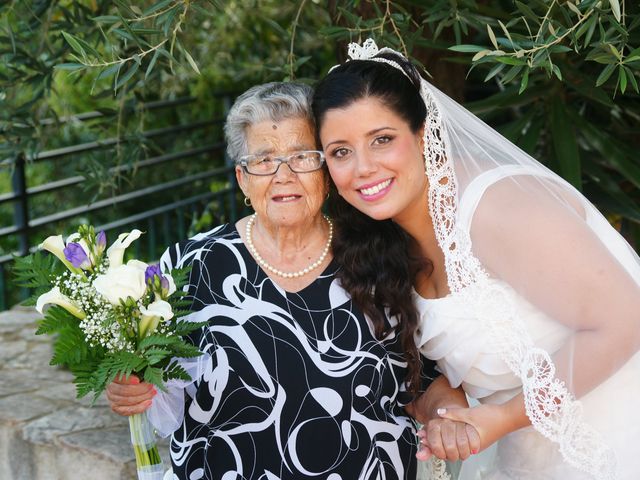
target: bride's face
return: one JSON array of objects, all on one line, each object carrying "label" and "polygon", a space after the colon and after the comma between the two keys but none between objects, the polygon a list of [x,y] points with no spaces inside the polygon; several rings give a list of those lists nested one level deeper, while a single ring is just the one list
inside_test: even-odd
[{"label": "bride's face", "polygon": [[427,181],[422,158],[422,131],[412,132],[407,122],[374,96],[356,101],[344,109],[335,109],[327,111],[320,126],[320,139],[323,146],[329,171],[340,195],[348,202],[366,215],[378,220],[391,218],[401,223],[404,217],[410,218],[416,207],[426,206]]}]

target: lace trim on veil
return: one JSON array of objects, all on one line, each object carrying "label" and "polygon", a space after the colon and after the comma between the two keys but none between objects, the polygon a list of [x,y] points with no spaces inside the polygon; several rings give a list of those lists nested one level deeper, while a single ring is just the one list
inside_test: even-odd
[{"label": "lace trim on veil", "polygon": [[536,430],[559,445],[559,450],[567,463],[599,479],[615,479],[615,455],[604,443],[597,432],[582,420],[582,406],[555,375],[555,367],[548,352],[535,347],[523,323],[515,313],[514,299],[500,286],[488,281],[489,277],[479,261],[472,252],[469,232],[458,226],[456,220],[458,208],[458,186],[450,152],[446,126],[442,122],[441,109],[428,83],[422,78],[420,92],[427,108],[424,137],[424,151],[426,171],[430,184],[428,201],[438,243],[444,254],[449,287],[452,293],[460,294],[472,305],[478,318],[489,329],[502,358],[510,368],[522,381],[526,412]]}]

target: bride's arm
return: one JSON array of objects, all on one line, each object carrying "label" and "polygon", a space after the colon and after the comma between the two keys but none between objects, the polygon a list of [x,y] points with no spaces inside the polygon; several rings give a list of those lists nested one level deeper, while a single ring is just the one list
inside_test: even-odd
[{"label": "bride's arm", "polygon": [[624,364],[640,347],[640,287],[637,283],[585,222],[583,215],[571,201],[561,202],[542,185],[538,188],[523,188],[515,198],[512,193],[526,180],[515,186],[507,180],[492,187],[486,192],[475,214],[471,230],[474,251],[493,276],[505,281],[521,295],[551,318],[565,325],[573,331],[568,340],[553,356],[557,377],[561,379],[574,395],[580,397],[601,383]]},{"label": "bride's arm", "polygon": [[[640,288],[638,283],[587,225],[579,203],[571,199],[569,190],[549,190],[539,183],[537,188],[525,188],[514,198],[514,184],[504,181],[488,189],[474,215],[471,231],[474,252],[491,275],[508,283],[512,288],[549,317],[570,329],[566,342],[552,355],[556,378],[560,379],[571,393],[579,398],[600,384],[618,370],[640,347]],[[458,411],[451,409],[444,416],[451,419],[470,422],[481,432],[483,448],[504,435],[530,424],[522,393],[503,405],[487,405]],[[626,251],[631,268],[637,268],[638,257]],[[552,391],[546,391],[547,401],[558,402]],[[564,195],[569,200],[559,201]]]}]

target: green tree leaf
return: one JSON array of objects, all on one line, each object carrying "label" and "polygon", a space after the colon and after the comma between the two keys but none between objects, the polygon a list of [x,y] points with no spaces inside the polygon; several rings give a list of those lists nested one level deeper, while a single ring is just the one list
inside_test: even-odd
[{"label": "green tree leaf", "polygon": [[135,75],[139,68],[139,64],[136,62],[131,62],[131,65],[125,73],[124,75],[120,76],[116,76],[116,80],[114,86],[114,90],[118,90],[121,87]]},{"label": "green tree leaf", "polygon": [[189,64],[198,75],[202,74],[201,73],[196,63],[191,55],[188,51],[184,50],[183,49],[183,53]]},{"label": "green tree leaf", "polygon": [[630,82],[632,86],[632,87],[636,93],[640,93],[638,86],[637,80],[636,80],[634,71],[629,68],[630,67],[624,66],[623,67],[627,73],[627,77]]},{"label": "green tree leaf", "polygon": [[527,87],[528,83],[530,69],[526,68],[521,80],[520,88],[518,94],[522,94]]},{"label": "green tree leaf", "polygon": [[489,37],[490,40],[495,49],[495,50],[499,50],[498,44],[494,33],[490,25],[488,23],[487,26],[487,30]]},{"label": "green tree leaf", "polygon": [[463,45],[455,45],[448,48],[449,50],[466,53],[478,52],[486,50],[486,47],[481,46],[477,45],[465,44],[461,44]]},{"label": "green tree leaf", "polygon": [[88,58],[85,51],[76,37],[69,33],[63,31],[62,34],[64,38],[74,51],[78,53],[83,59]]},{"label": "green tree leaf", "polygon": [[620,65],[618,71],[618,84],[620,88],[620,91],[624,94],[626,90],[627,84],[627,77],[625,69],[623,65]]},{"label": "green tree leaf", "polygon": [[609,0],[609,5],[610,3],[611,10],[615,18],[619,23],[621,19],[621,12],[619,0]]},{"label": "green tree leaf", "polygon": [[59,64],[56,64],[54,67],[55,69],[60,70],[75,71],[80,70],[85,68],[87,67],[83,64],[79,63],[63,63]]},{"label": "green tree leaf", "polygon": [[611,64],[606,66],[598,77],[596,81],[596,87],[598,87],[605,83],[610,77],[614,71],[616,66],[615,64]]},{"label": "green tree leaf", "polygon": [[160,10],[161,10],[170,5],[175,1],[173,0],[164,0],[157,2],[146,9],[144,11],[141,16],[148,16]]}]

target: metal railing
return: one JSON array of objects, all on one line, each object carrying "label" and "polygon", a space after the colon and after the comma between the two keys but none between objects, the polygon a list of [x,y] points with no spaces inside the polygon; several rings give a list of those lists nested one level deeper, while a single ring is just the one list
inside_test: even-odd
[{"label": "metal railing", "polygon": [[[82,156],[115,148],[127,140],[111,137],[42,151],[29,158],[22,153],[15,158],[4,161],[2,166],[11,171],[11,191],[0,195],[0,208],[13,210],[13,224],[0,227],[0,244],[11,245],[11,253],[0,255],[0,312],[25,295],[12,283],[9,272],[14,256],[23,256],[35,250],[40,242],[49,234],[71,234],[79,223],[87,222],[106,232],[112,241],[116,234],[132,226],[146,231],[145,237],[135,244],[136,256],[144,253],[147,260],[156,259],[160,251],[172,243],[187,237],[191,226],[212,203],[215,209],[213,223],[236,220],[238,214],[237,189],[233,165],[226,156],[221,127],[232,100],[229,94],[221,94],[215,98],[220,102],[220,118],[190,121],[182,124],[143,131],[140,135],[145,139],[158,139],[169,147],[155,155],[138,161],[133,165],[117,165],[107,171],[113,175],[127,174],[135,169],[137,178],[154,169],[176,173],[175,177],[143,185],[115,195],[89,202],[82,198],[80,187],[86,180],[83,175],[72,175],[34,185],[29,176],[29,169],[38,164],[48,162],[56,167],[71,159],[82,160]],[[182,98],[176,100],[154,102],[135,107],[138,111],[184,108],[194,102],[194,98]],[[45,197],[70,192],[80,197],[75,205],[66,201],[61,209]],[[101,112],[89,112],[83,114],[57,120],[56,124],[69,121],[84,122],[101,116]],[[191,135],[203,144],[189,145],[185,140]],[[34,212],[44,206],[53,207],[49,213]],[[178,140],[183,144],[180,149],[168,151]],[[50,127],[54,121],[46,120],[41,123]]]}]

